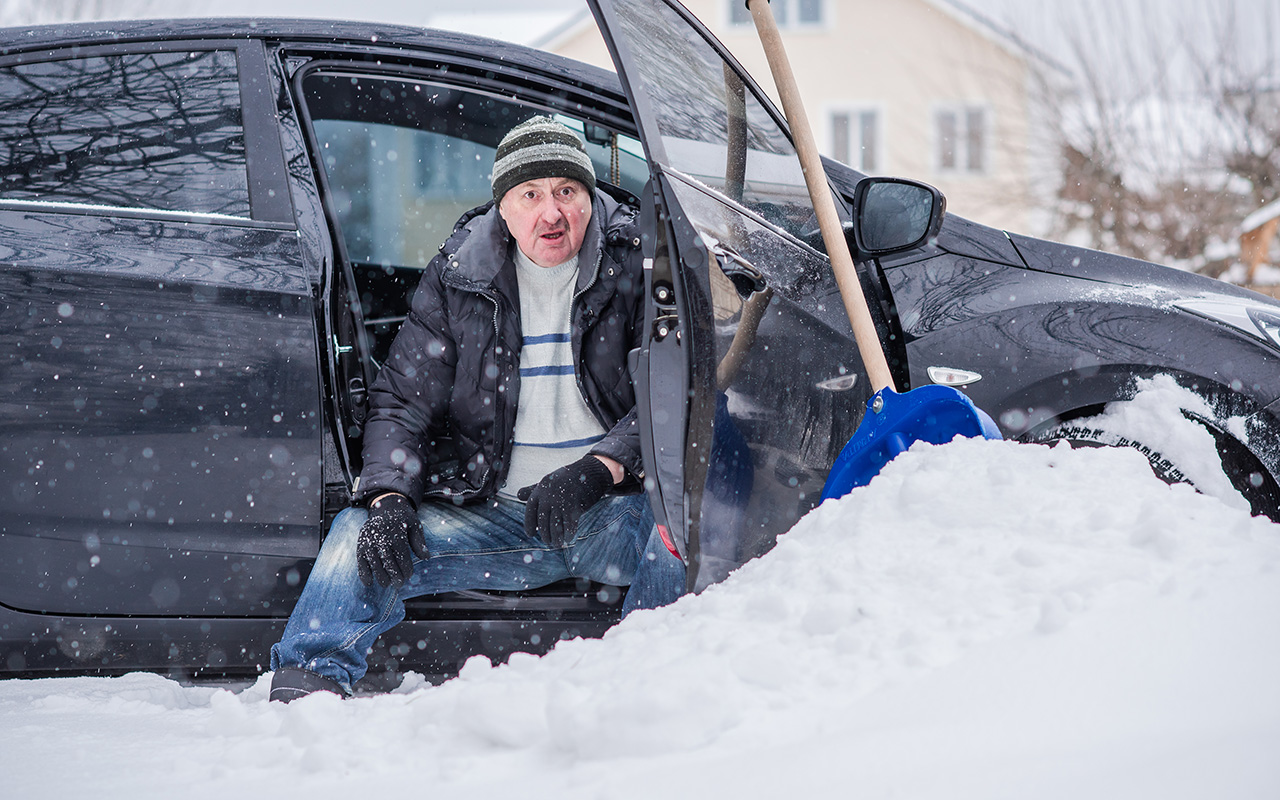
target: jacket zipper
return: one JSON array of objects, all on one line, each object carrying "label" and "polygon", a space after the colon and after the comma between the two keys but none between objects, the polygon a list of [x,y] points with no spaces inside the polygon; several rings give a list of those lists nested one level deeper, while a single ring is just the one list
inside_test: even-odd
[{"label": "jacket zipper", "polygon": [[[458,289],[472,292],[488,299],[494,306],[493,313],[494,345],[495,349],[500,341],[499,313],[500,305],[497,296],[484,291],[469,281],[464,284],[458,281],[444,281]],[[450,497],[466,497],[480,493],[484,487],[492,468],[492,464],[486,460],[485,471],[481,477],[478,488],[451,493]],[[498,441],[497,433],[501,423],[502,415],[500,406],[502,402],[502,392],[495,392],[495,401],[494,405],[495,417],[495,446]]]},{"label": "jacket zipper", "polygon": [[[503,417],[504,393],[501,389],[501,383],[495,389],[494,411],[495,415],[494,436],[495,452],[500,450],[501,432]],[[495,358],[495,364],[498,360],[496,350],[500,345],[501,337],[498,317],[500,305],[498,297],[481,291],[481,295],[489,299],[494,305],[493,317]],[[471,493],[477,493],[482,490],[492,469],[492,464],[486,461],[485,472],[480,482],[480,487]]]},{"label": "jacket zipper", "polygon": [[588,284],[574,294],[572,302],[576,303],[582,295],[591,289],[597,281],[602,263],[604,252],[603,247],[597,251],[597,255],[591,279]]},{"label": "jacket zipper", "polygon": [[[574,294],[571,303],[571,317],[570,324],[572,330],[572,309],[578,302],[582,295],[591,289],[598,280],[604,253],[603,244],[597,252],[592,276],[588,284]],[[583,386],[580,366],[581,358],[580,351],[575,361],[575,381],[581,397],[589,410],[596,416],[597,420],[607,431],[609,427],[600,417],[600,413],[590,401],[586,394]]]}]

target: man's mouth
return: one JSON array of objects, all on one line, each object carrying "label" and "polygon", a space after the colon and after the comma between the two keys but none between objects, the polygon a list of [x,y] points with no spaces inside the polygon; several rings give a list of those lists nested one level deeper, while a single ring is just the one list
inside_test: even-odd
[{"label": "man's mouth", "polygon": [[564,236],[564,231],[556,231],[552,232],[541,234],[542,239],[550,241],[557,241]]}]

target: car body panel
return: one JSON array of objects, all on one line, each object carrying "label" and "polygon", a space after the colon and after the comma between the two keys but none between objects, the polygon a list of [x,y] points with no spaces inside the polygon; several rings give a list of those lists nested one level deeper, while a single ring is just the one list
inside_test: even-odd
[{"label": "car body panel", "polygon": [[1015,234],[1008,237],[1028,267],[1032,269],[1089,280],[1137,287],[1154,286],[1186,296],[1193,296],[1203,293],[1252,299],[1258,299],[1259,295],[1252,291],[1204,276],[1118,255],[1037,239]]},{"label": "car body panel", "polygon": [[[78,176],[36,170],[35,192],[15,178],[0,205],[0,290],[4,354],[0,379],[15,389],[0,422],[0,470],[16,479],[0,501],[0,601],[11,608],[57,614],[282,615],[291,607],[319,540],[321,474],[320,391],[313,299],[319,274],[301,261],[260,43],[178,39],[122,45],[118,43],[0,57],[0,68],[31,77],[25,94],[12,96],[8,122],[22,123],[22,109],[34,102],[41,109],[19,158],[63,160]],[[200,76],[199,88],[176,102],[163,80],[171,74]],[[183,125],[193,141],[190,147],[149,135]],[[93,113],[73,114],[80,102],[94,105]],[[219,101],[238,111],[233,118],[220,110]]]},{"label": "car body panel", "polygon": [[[1009,433],[1020,433],[1072,409],[1091,405],[1095,398],[1075,394],[1097,373],[1130,371],[1141,375],[1176,370],[1225,387],[1247,379],[1258,395],[1257,407],[1266,406],[1280,389],[1280,380],[1268,378],[1276,373],[1278,353],[1259,346],[1226,327],[1196,320],[1172,305],[1173,294],[1160,290],[1105,284],[971,259],[941,257],[887,270],[887,278],[896,301],[907,340],[913,381],[928,382],[927,367],[940,366],[971,370],[982,375],[983,380],[962,388],[975,402],[992,413]],[[1204,328],[1194,340],[1186,337],[1188,326]],[[1215,357],[1233,351],[1240,353],[1237,359]],[[1025,387],[1052,386],[1037,394]],[[1181,359],[1169,358],[1171,348],[1180,351]],[[1027,413],[1016,419],[1009,414],[1020,409]]]},{"label": "car body panel", "polygon": [[[1184,298],[1218,298],[1259,308],[1278,308],[1270,298],[1167,268],[1093,252],[1013,236],[1023,250],[1036,252],[1038,270],[954,255],[938,255],[885,269],[886,280],[898,308],[913,382],[928,382],[930,366],[971,371],[982,379],[959,388],[997,421],[1007,438],[1032,438],[1061,421],[1098,413],[1108,403],[1134,396],[1138,380],[1166,374],[1203,399],[1213,413],[1197,419],[1240,458],[1253,459],[1272,477],[1280,466],[1280,422],[1272,411],[1280,386],[1280,349],[1263,343],[1261,336],[1192,314],[1175,305]],[[1273,476],[1252,499],[1255,513],[1276,515]],[[1071,274],[1083,263],[1085,278]]]},{"label": "car body panel", "polygon": [[296,233],[265,229],[108,218],[91,215],[2,211],[0,232],[10,255],[0,263],[0,381],[10,388],[0,431],[0,471],[18,478],[0,498],[0,601],[14,608],[56,613],[220,614],[282,613],[297,595],[281,578],[317,548],[320,517],[320,395],[311,284],[299,261]]}]

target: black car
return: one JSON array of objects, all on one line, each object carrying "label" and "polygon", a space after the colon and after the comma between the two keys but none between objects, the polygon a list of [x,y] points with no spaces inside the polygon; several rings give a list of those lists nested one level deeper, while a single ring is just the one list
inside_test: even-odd
[{"label": "black car", "polygon": [[[244,675],[263,671],[333,516],[349,503],[359,464],[365,394],[407,309],[416,278],[463,212],[487,200],[493,149],[509,127],[536,113],[551,113],[583,134],[604,190],[639,203],[646,224],[647,344],[634,354],[650,497],[671,547],[686,556],[695,590],[762,552],[818,501],[828,469],[860,421],[870,394],[782,117],[696,20],[666,0],[603,0],[591,3],[619,66],[619,76],[541,52],[464,35],[368,24],[278,20],[179,20],[0,30],[0,476],[0,668],[6,675],[151,670]],[[1259,513],[1278,516],[1280,304],[1225,284],[1139,262],[1009,234],[944,214],[939,194],[911,181],[867,178],[836,162],[826,164],[899,389],[939,380],[959,385],[1013,437],[1091,439],[1089,425],[1071,424],[1133,394],[1136,379],[1166,373],[1207,400],[1214,413],[1195,418],[1215,436],[1225,468]],[[597,635],[618,619],[619,589],[568,582],[525,593],[462,592],[411,601],[408,620],[382,639],[371,663],[373,680],[406,669],[449,675],[468,655],[544,650],[564,637]]]}]

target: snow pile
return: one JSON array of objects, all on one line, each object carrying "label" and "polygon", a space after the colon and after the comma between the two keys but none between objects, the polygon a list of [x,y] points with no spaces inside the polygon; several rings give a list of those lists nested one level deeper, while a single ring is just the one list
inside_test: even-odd
[{"label": "snow pile", "polygon": [[411,679],[395,694],[344,701],[322,694],[286,706],[266,703],[267,677],[239,693],[206,687],[187,688],[154,676],[0,682],[0,763],[9,797],[59,796],[89,785],[102,798],[148,797],[178,788],[184,797],[269,796],[341,797],[354,792],[419,792],[433,798],[490,796],[647,798],[655,795],[763,797],[857,794],[909,797],[1280,797],[1280,680],[1280,529],[1183,485],[1165,485],[1134,450],[1055,447],[975,440],[912,448],[866,487],[814,510],[768,555],[743,567],[724,583],[665,609],[635,614],[601,640],[564,642],[546,657],[517,656],[500,668],[474,658],[456,679],[436,688]]},{"label": "snow pile", "polygon": [[1178,385],[1171,375],[1158,375],[1150,379],[1137,379],[1137,393],[1130,401],[1110,403],[1099,416],[1075,421],[1075,425],[1096,428],[1106,434],[1101,440],[1109,444],[1125,444],[1139,442],[1170,460],[1188,481],[1199,490],[1234,508],[1248,510],[1249,504],[1234,487],[1223,470],[1214,439],[1207,429],[1184,416],[1182,411],[1199,418],[1213,420],[1243,441],[1248,442],[1249,436],[1243,416],[1221,420],[1205,399]]}]

